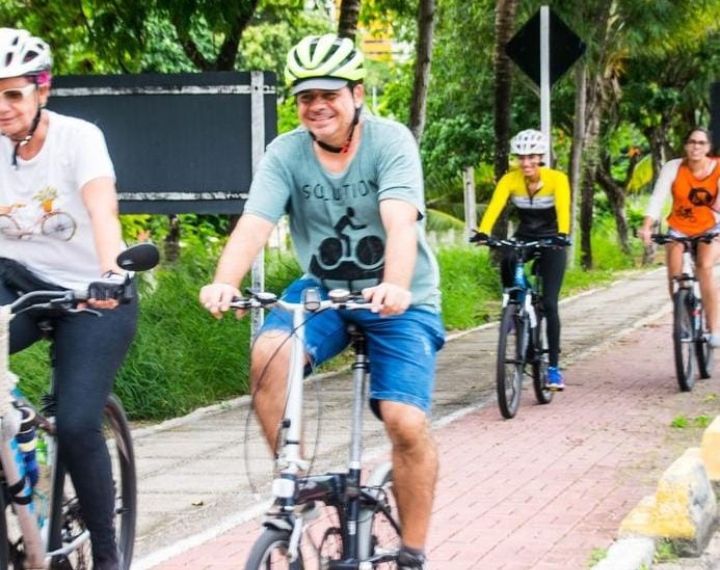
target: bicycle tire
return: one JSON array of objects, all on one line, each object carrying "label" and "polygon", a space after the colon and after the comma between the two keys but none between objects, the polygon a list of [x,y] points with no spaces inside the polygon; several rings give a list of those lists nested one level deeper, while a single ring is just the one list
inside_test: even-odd
[{"label": "bicycle tire", "polygon": [[371,474],[363,488],[366,494],[374,498],[375,502],[369,503],[361,508],[358,523],[358,553],[360,562],[372,561],[372,568],[379,570],[392,570],[396,568],[396,556],[402,546],[401,529],[393,485],[394,483],[392,470],[389,462],[380,466]]},{"label": "bicycle tire", "polygon": [[680,289],[673,295],[673,340],[676,374],[678,383],[681,391],[691,391],[695,383],[695,346],[693,329],[692,304],[688,290]]},{"label": "bicycle tire", "polygon": [[537,402],[542,405],[550,403],[553,399],[554,391],[549,389],[547,383],[548,355],[545,328],[545,320],[544,316],[540,310],[536,307],[537,320],[537,324],[535,328],[532,332],[533,339],[532,348],[532,364],[533,386]]},{"label": "bicycle tire", "polygon": [[10,569],[9,560],[9,548],[10,546],[7,526],[6,513],[6,503],[4,493],[0,489],[0,512],[2,515],[0,518],[0,569]]},{"label": "bicycle tire", "polygon": [[516,415],[520,403],[522,387],[522,380],[527,342],[525,337],[527,333],[526,320],[520,314],[518,305],[513,302],[503,308],[499,335],[496,370],[496,387],[498,403],[501,414],[505,419],[511,419]]},{"label": "bicycle tire", "polygon": [[714,351],[708,340],[705,328],[705,314],[702,307],[702,303],[698,303],[698,309],[700,312],[700,318],[696,321],[699,325],[695,331],[695,349],[697,360],[699,377],[702,379],[707,379],[711,378],[714,365]]},{"label": "bicycle tire", "polygon": [[271,569],[304,570],[304,565],[302,555],[300,552],[298,557],[295,561],[291,562],[287,559],[290,537],[290,531],[268,528],[257,538],[250,552],[245,566],[245,570],[269,570]]},{"label": "bicycle tire", "polygon": [[[104,431],[111,459],[113,480],[115,487],[116,536],[118,549],[119,567],[123,570],[130,570],[134,546],[137,512],[137,484],[133,446],[129,427],[123,407],[118,399],[111,395],[106,404],[104,411]],[[53,519],[51,523],[51,535],[57,543],[51,549],[58,549],[57,540],[62,544],[70,542],[85,532],[86,528],[72,482],[64,467],[58,463],[53,488]],[[74,569],[92,568],[92,554],[89,540],[68,555],[68,559]]]}]

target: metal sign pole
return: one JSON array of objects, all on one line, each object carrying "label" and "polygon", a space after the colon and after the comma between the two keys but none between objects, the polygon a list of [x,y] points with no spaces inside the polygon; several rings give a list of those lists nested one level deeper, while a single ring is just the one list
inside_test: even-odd
[{"label": "metal sign pole", "polygon": [[550,81],[550,10],[548,6],[541,6],[540,11],[540,89],[541,111],[541,130],[545,135],[549,143],[544,158],[545,165],[552,167],[551,159],[552,155],[551,150],[552,145],[551,132]]},{"label": "metal sign pole", "polygon": [[463,172],[464,194],[465,228],[466,236],[470,235],[477,225],[476,204],[476,199],[474,175],[474,170],[472,166],[464,168]]},{"label": "metal sign pole", "polygon": [[[253,177],[256,173],[265,150],[265,121],[264,98],[264,76],[262,71],[252,71],[251,76],[251,139],[252,169]],[[264,290],[264,248],[254,261],[251,272],[251,287],[255,290],[260,291]],[[264,313],[262,309],[253,309],[251,317],[251,338],[255,338],[264,321]]]}]

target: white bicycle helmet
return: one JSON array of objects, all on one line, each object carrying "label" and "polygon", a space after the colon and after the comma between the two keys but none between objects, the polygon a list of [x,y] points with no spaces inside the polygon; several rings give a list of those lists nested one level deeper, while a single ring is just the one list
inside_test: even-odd
[{"label": "white bicycle helmet", "polygon": [[365,77],[364,56],[349,38],[341,38],[334,34],[326,34],[322,36],[307,36],[288,52],[285,70],[285,80],[291,87],[291,91],[293,95],[305,90],[316,89],[335,90],[343,87],[349,83],[359,82]]},{"label": "white bicycle helmet", "polygon": [[52,55],[48,44],[41,39],[33,36],[24,29],[0,28],[0,79],[25,76],[33,76],[38,75],[45,71],[49,71],[52,65]]},{"label": "white bicycle helmet", "polygon": [[517,155],[544,155],[548,149],[548,143],[546,137],[542,132],[532,129],[528,129],[520,132],[513,137],[510,143],[511,153]]}]

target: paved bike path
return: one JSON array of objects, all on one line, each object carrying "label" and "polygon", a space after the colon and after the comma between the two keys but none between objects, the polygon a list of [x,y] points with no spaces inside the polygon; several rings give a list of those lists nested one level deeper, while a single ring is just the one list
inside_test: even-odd
[{"label": "paved bike path", "polygon": [[[637,275],[562,303],[564,361],[570,388],[548,406],[532,405],[532,389],[527,391],[517,419],[502,422],[492,396],[496,326],[487,326],[450,341],[439,359],[434,419],[441,456],[441,472],[430,542],[430,555],[435,568],[583,568],[591,548],[608,546],[621,519],[643,494],[652,489],[657,476],[673,457],[667,450],[665,430],[680,404],[697,409],[711,384],[706,382],[691,394],[678,394],[672,372],[667,315],[660,326],[647,326],[619,341],[616,336],[652,316],[670,314],[662,270]],[[244,403],[240,401],[138,433],[136,444],[140,477],[140,513],[136,568],[208,568],[239,567],[258,530],[256,516],[262,499],[248,488],[244,463]],[[316,469],[340,464],[345,458],[347,380],[343,374],[322,380],[322,460]],[[255,433],[248,469],[256,475],[269,469]],[[367,420],[368,446],[385,450],[380,423]],[[643,373],[663,358],[661,378]],[[638,459],[648,465],[648,471],[637,468]],[[587,350],[601,346],[605,348],[589,354]]]}]

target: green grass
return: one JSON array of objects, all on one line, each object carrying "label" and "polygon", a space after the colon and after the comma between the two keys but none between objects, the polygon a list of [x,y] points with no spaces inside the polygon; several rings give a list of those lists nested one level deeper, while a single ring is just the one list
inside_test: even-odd
[{"label": "green grass", "polygon": [[702,414],[693,418],[682,415],[678,415],[671,421],[670,426],[677,429],[692,428],[698,428],[703,429],[709,426],[713,419],[713,417],[706,414]]},{"label": "green grass", "polygon": [[657,543],[653,563],[659,563],[673,561],[679,558],[678,554],[672,542],[666,540],[662,540]]},{"label": "green grass", "polygon": [[590,554],[588,561],[588,567],[592,567],[597,564],[601,561],[607,556],[608,550],[607,548],[593,548]]}]

